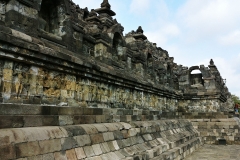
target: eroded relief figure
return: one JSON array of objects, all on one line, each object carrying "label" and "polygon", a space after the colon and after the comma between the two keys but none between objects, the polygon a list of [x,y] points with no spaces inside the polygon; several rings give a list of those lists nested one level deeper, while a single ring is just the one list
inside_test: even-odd
[{"label": "eroded relief figure", "polygon": [[45,76],[46,74],[44,81],[44,95],[48,97],[56,97],[56,98],[60,97],[61,91],[60,92],[61,84],[61,77],[60,73],[56,72],[44,72],[46,73]]},{"label": "eroded relief figure", "polygon": [[62,82],[61,89],[61,98],[65,99],[66,98],[74,98],[74,94],[76,89],[76,77],[71,75],[65,75],[61,82]]},{"label": "eroded relief figure", "polygon": [[91,83],[90,88],[90,95],[89,93],[90,100],[91,102],[95,102],[97,99],[97,90],[96,81],[95,81]]},{"label": "eroded relief figure", "polygon": [[36,83],[36,95],[41,96],[43,95],[43,88],[44,84],[45,74],[44,70],[41,68],[40,69],[39,67],[38,72]]},{"label": "eroded relief figure", "polygon": [[14,86],[13,93],[15,93],[15,98],[19,98],[22,96],[20,95],[25,96],[26,96],[26,99],[29,95],[28,94],[30,84],[29,83],[29,79],[28,74],[29,76],[28,70],[29,72],[29,67],[25,66],[23,66],[23,65],[19,63],[15,63],[14,65],[13,74],[13,84]]},{"label": "eroded relief figure", "polygon": [[86,79],[86,80],[81,81],[83,82],[82,98],[82,101],[86,101],[84,102],[89,101],[89,80]]},{"label": "eroded relief figure", "polygon": [[76,82],[76,95],[75,96],[77,101],[81,102],[82,101],[83,89],[83,85],[84,85],[81,79],[78,79]]}]

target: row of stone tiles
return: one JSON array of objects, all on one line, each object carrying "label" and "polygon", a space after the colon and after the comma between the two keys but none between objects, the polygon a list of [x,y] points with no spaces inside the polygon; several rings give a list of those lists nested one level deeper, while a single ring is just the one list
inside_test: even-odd
[{"label": "row of stone tiles", "polygon": [[13,115],[1,116],[0,114],[0,129],[7,128],[18,128],[27,127],[48,126],[57,126],[74,125],[83,124],[104,123],[125,122],[142,121],[155,120],[166,119],[160,116],[162,115],[109,115],[16,115],[18,116]]},{"label": "row of stone tiles", "polygon": [[35,104],[30,105],[8,104],[0,104],[0,115],[162,115],[163,117],[167,117],[191,119],[199,119],[206,118],[204,119],[213,118],[228,118],[228,113],[226,112],[212,112],[202,113],[194,112],[190,113],[176,112],[171,112],[153,111],[146,109],[135,109],[113,108],[90,108],[72,107],[68,107],[70,106],[65,107],[41,105],[33,105]]},{"label": "row of stone tiles", "polygon": [[[153,127],[156,122],[152,123],[152,127],[147,126],[141,128],[132,128],[131,125],[124,123],[106,124],[82,125],[78,126],[56,127],[48,127],[28,128],[18,129],[4,130],[0,130],[0,141],[2,142],[0,146],[2,152],[0,155],[5,154],[6,159],[25,157],[29,157],[40,154],[43,155],[52,152],[60,151],[64,151],[75,148],[80,147],[85,147],[98,144],[116,146],[116,145],[120,148],[124,149],[133,145],[145,142],[147,142],[151,145],[156,145],[157,143],[156,138],[165,137],[165,141],[171,142],[170,141],[174,142],[180,139],[186,140],[186,137],[196,137],[197,135],[196,131],[191,127],[189,127],[189,123],[187,123],[182,128],[180,124],[178,129],[170,126],[166,124],[166,131],[160,131],[161,128]],[[6,151],[10,151],[7,154]],[[143,126],[145,124],[140,124]]]},{"label": "row of stone tiles", "polygon": [[156,140],[154,144],[146,143],[142,143],[136,144],[132,146],[121,149],[117,146],[107,145],[105,143],[97,144],[90,146],[76,148],[64,151],[51,153],[24,158],[20,158],[17,160],[30,160],[34,159],[43,160],[54,160],[52,159],[60,160],[58,159],[65,160],[78,160],[82,159],[89,160],[114,160],[112,159],[119,160],[146,160],[150,159],[161,160],[178,160],[182,159],[191,153],[202,145],[201,138],[194,138],[185,143],[184,143],[179,146],[171,149],[168,143],[163,144],[161,139]]},{"label": "row of stone tiles", "polygon": [[164,153],[159,155],[160,156],[153,157],[152,160],[182,160],[186,158],[187,156],[191,155],[194,151],[198,150],[199,147],[203,145],[203,139],[201,138],[196,138],[184,143],[183,143],[177,147],[171,149]]},{"label": "row of stone tiles", "polygon": [[226,140],[226,143],[229,144],[240,144],[240,131],[239,118],[230,118],[226,119],[198,119],[200,120],[193,119],[191,120],[194,127],[194,128],[198,130],[202,138],[203,136],[206,144],[218,144],[220,139],[222,139]]}]

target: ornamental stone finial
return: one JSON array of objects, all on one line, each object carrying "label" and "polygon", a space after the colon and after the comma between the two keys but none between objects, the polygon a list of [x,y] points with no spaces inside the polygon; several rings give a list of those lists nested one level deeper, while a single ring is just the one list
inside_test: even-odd
[{"label": "ornamental stone finial", "polygon": [[104,7],[105,7],[110,9],[111,7],[111,6],[108,1],[109,0],[103,0],[103,2],[101,4],[102,9]]},{"label": "ornamental stone finial", "polygon": [[141,26],[140,25],[136,31],[138,33],[143,33],[144,32]]},{"label": "ornamental stone finial", "polygon": [[214,61],[211,59],[210,61],[210,65],[214,65]]}]

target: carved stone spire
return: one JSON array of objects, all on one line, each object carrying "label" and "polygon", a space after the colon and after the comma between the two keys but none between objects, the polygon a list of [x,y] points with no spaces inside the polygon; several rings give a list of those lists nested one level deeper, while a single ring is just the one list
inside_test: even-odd
[{"label": "carved stone spire", "polygon": [[210,65],[214,65],[214,61],[211,59],[210,61]]},{"label": "carved stone spire", "polygon": [[141,26],[140,25],[136,31],[136,33],[143,33],[144,32]]},{"label": "carved stone spire", "polygon": [[117,14],[115,12],[111,10],[111,6],[108,1],[109,0],[103,0],[103,2],[101,4],[101,8],[99,8],[95,10],[100,16],[101,18],[101,14],[106,14],[110,16],[114,16]]},{"label": "carved stone spire", "polygon": [[109,9],[111,8],[111,6],[108,1],[109,0],[104,0],[101,4],[101,8],[105,7]]}]

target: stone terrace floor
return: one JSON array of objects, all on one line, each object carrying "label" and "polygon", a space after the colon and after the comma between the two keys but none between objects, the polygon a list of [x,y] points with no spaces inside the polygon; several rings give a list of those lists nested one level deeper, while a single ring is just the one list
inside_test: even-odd
[{"label": "stone terrace floor", "polygon": [[191,155],[185,158],[184,160],[240,160],[240,145],[206,145],[206,144],[200,148]]}]

